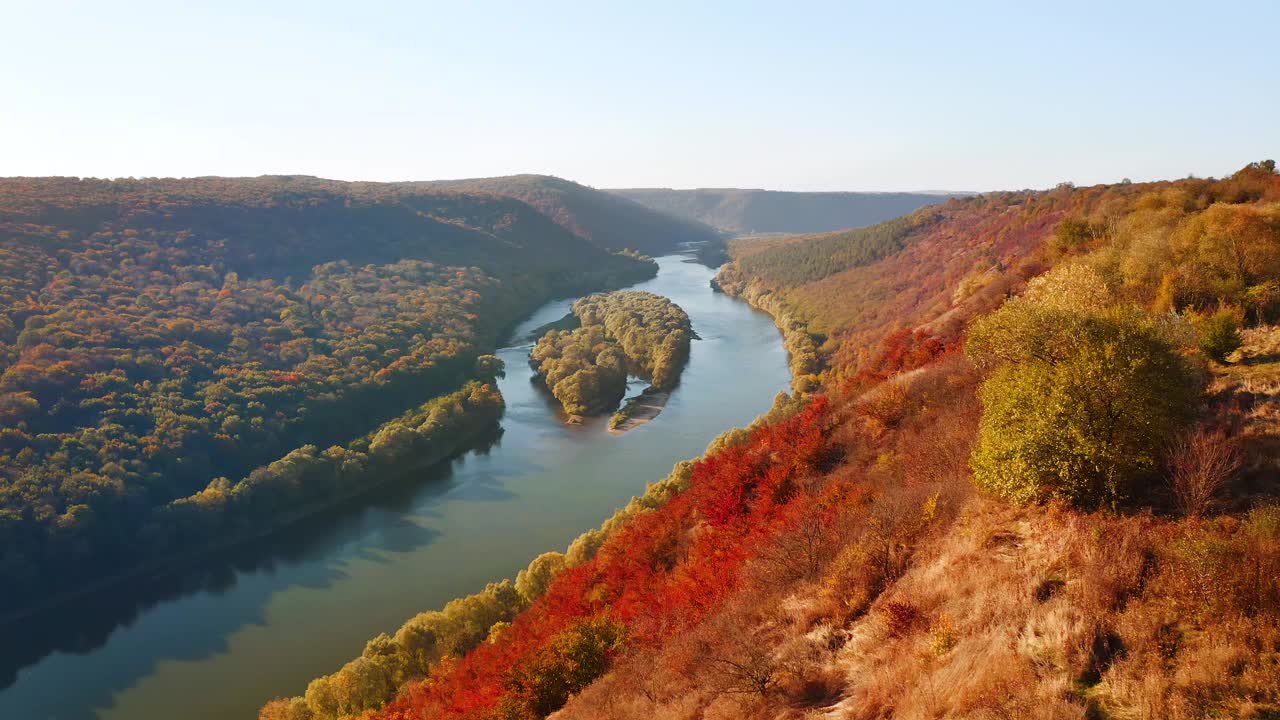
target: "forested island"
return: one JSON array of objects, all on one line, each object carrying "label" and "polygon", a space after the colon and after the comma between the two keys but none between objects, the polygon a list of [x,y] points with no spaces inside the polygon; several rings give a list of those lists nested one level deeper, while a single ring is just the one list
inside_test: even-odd
[{"label": "forested island", "polygon": [[531,363],[540,379],[571,416],[597,414],[616,407],[625,394],[628,375],[647,380],[655,391],[668,391],[674,387],[689,356],[690,343],[693,333],[688,316],[680,307],[663,297],[645,291],[620,291],[589,296],[574,303],[571,311],[579,326],[571,329],[552,329],[540,338],[531,353]]},{"label": "forested island", "polygon": [[425,189],[405,184],[349,183],[293,177],[112,180],[0,179],[0,476],[0,617],[126,571],[234,538],[262,534],[290,518],[465,448],[480,432],[494,429],[503,404],[492,383],[501,365],[486,356],[521,315],[551,298],[630,284],[656,273],[653,261],[597,246],[519,200],[493,195]]}]

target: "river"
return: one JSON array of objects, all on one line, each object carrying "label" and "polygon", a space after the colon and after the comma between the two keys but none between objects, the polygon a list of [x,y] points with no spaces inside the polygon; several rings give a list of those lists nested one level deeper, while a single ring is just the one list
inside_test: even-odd
[{"label": "river", "polygon": [[499,385],[507,405],[499,438],[445,465],[386,486],[343,509],[312,518],[270,538],[215,558],[185,576],[139,581],[0,632],[0,718],[7,720],[249,720],[272,697],[301,694],[311,678],[334,671],[361,652],[366,641],[380,632],[392,632],[410,616],[514,574],[542,551],[559,549],[667,473],[675,462],[699,455],[716,435],[760,415],[790,382],[782,339],[768,316],[709,288],[713,270],[674,255],[659,258],[660,274],[633,287],[665,295],[686,310],[700,339],[693,342],[689,364],[663,412],[653,421],[617,437],[607,433],[608,416],[566,426],[547,394],[531,382],[529,331],[565,315],[572,300],[555,301],[540,308],[515,330],[513,344],[499,351],[508,371]]}]

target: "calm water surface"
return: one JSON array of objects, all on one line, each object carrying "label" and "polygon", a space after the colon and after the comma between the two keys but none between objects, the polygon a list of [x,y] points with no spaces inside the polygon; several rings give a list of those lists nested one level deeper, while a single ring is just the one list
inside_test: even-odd
[{"label": "calm water surface", "polygon": [[215,559],[187,576],[138,582],[61,610],[60,615],[0,630],[0,719],[9,720],[221,720],[256,717],[257,709],[271,697],[300,694],[312,677],[333,671],[360,653],[366,641],[381,631],[393,632],[406,618],[515,573],[540,552],[560,548],[669,471],[674,463],[700,454],[713,437],[764,412],[789,380],[782,340],[769,317],[710,289],[711,269],[671,256],[660,258],[660,275],[635,287],[667,296],[687,311],[701,340],[694,341],[689,365],[663,413],[656,420],[615,438],[606,432],[607,417],[566,427],[546,395],[530,382],[528,331],[565,315],[572,300],[550,302],[517,328],[515,344],[498,352],[507,364],[507,377],[499,383],[507,404],[500,437],[448,465],[385,487],[350,507],[313,518],[272,538]]}]

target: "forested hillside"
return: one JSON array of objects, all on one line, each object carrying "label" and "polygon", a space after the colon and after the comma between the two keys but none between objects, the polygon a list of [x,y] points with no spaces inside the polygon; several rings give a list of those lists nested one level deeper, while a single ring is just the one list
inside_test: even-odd
[{"label": "forested hillside", "polygon": [[[417,460],[443,457],[495,423],[502,401],[487,385],[501,368],[489,354],[504,330],[532,307],[552,297],[626,284],[655,274],[654,263],[599,250],[515,199],[366,183],[342,183],[306,178],[267,177],[251,179],[138,180],[0,179],[0,567],[0,610],[12,611],[158,556],[269,529],[311,505],[358,490]],[[399,456],[394,432],[358,439],[408,410],[398,425],[430,438],[417,457]],[[451,401],[416,409],[420,403],[458,391]]]},{"label": "forested hillside", "polygon": [[290,718],[690,718],[1269,718],[1280,712],[1280,330],[1280,179],[1267,161],[1225,178],[1003,194],[960,200],[865,233],[792,242],[725,269],[721,286],[790,317],[795,334],[813,333],[811,393],[786,400],[751,430],[730,433],[566,551],[542,556],[510,586],[498,610],[475,597],[430,619],[433,628],[467,627],[470,635],[416,656],[413,631],[369,646],[362,658],[295,698],[264,707],[263,719]]},{"label": "forested hillside", "polygon": [[[1167,303],[1194,301],[1201,310],[1220,300],[1254,316],[1272,301],[1265,268],[1250,269],[1249,262],[1262,263],[1265,255],[1258,245],[1247,246],[1253,254],[1233,260],[1221,246],[1236,247],[1231,228],[1265,238],[1265,223],[1255,219],[1254,205],[1270,197],[1270,174],[1254,166],[1221,181],[1190,179],[1173,183],[1125,184],[1076,188],[1066,185],[1042,193],[996,193],[948,202],[881,225],[823,236],[735,242],[730,250],[739,260],[723,268],[717,280],[725,289],[774,306],[798,322],[819,346],[824,365],[838,378],[884,361],[873,349],[881,339],[894,332],[894,344],[915,348],[929,343],[953,347],[963,335],[967,319],[994,308],[1011,291],[1061,258],[1120,236],[1129,256],[1108,274],[1143,272],[1144,287],[1163,288]],[[1213,226],[1200,230],[1217,239],[1215,243],[1190,244],[1191,230],[1182,230],[1175,247],[1182,254],[1176,264],[1168,247],[1148,248],[1136,239],[1151,231],[1139,223],[1149,223],[1167,235],[1174,232],[1163,225],[1182,218],[1181,212]],[[1174,208],[1160,193],[1186,194],[1185,208]],[[1200,212],[1215,204],[1222,206],[1201,217]]]},{"label": "forested hillside", "polygon": [[921,207],[945,201],[950,195],[941,193],[784,192],[748,189],[617,189],[610,192],[666,214],[705,224],[734,235],[785,233],[817,233],[870,225],[908,214]]},{"label": "forested hillside", "polygon": [[683,243],[720,244],[720,237],[716,231],[698,220],[646,206],[623,197],[556,177],[537,175],[517,175],[505,177],[413,183],[418,188],[488,193],[516,198],[532,206],[578,236],[600,247],[615,250],[631,250],[654,256],[673,252]]}]

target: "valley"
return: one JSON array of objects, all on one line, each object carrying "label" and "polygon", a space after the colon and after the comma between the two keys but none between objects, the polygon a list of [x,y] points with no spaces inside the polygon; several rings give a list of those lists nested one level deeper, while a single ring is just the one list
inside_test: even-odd
[{"label": "valley", "polygon": [[[768,410],[775,394],[789,385],[785,352],[771,318],[710,289],[712,271],[681,256],[659,257],[659,276],[631,287],[669,297],[687,311],[703,339],[693,343],[684,377],[659,419],[616,438],[607,432],[608,416],[567,427],[550,397],[533,383],[526,359],[533,342],[528,333],[565,314],[573,298],[548,302],[514,328],[512,341],[496,352],[508,369],[496,384],[506,402],[500,432],[446,466],[409,473],[355,502],[168,578],[145,578],[95,595],[92,603],[73,603],[53,615],[30,618],[6,643],[0,682],[0,716],[84,719],[159,717],[217,718],[254,716],[259,706],[276,695],[302,692],[312,678],[333,671],[358,654],[365,641],[422,611],[514,574],[541,550],[563,546],[672,469],[674,463],[699,455],[714,436]],[[187,687],[211,683],[220,690],[193,708]],[[64,682],[69,675],[82,679],[70,688]]]},{"label": "valley", "polygon": [[827,232],[876,224],[909,214],[922,207],[973,194],[962,192],[794,192],[731,188],[672,189],[667,188],[637,188],[633,189],[611,189],[607,192],[638,203],[656,211],[714,228],[731,236],[781,236]]},{"label": "valley", "polygon": [[1221,8],[1189,3],[509,3],[71,2],[6,5],[0,133],[0,720],[1280,720],[1280,184],[1275,0],[1246,0]]},{"label": "valley", "polygon": [[[1273,347],[1280,174],[1264,160],[1226,177],[994,194],[949,201],[876,226],[786,240],[730,243],[735,262],[719,270],[715,286],[775,312],[791,346],[806,348],[804,386],[750,428],[732,431],[563,551],[545,552],[516,577],[371,641],[360,658],[310,684],[305,695],[273,701],[260,712],[264,720],[456,718],[813,717],[1270,717],[1280,700],[1275,651],[1280,632],[1280,526],[1277,522]],[[415,653],[422,639],[460,622],[476,631],[424,664]]]}]

